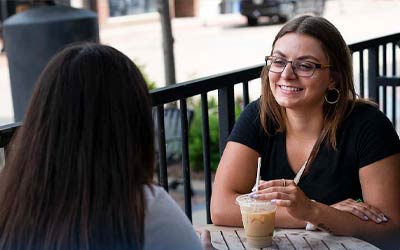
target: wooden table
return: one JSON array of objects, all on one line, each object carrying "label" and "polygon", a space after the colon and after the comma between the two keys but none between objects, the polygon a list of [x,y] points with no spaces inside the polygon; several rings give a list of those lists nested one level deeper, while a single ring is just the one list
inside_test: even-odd
[{"label": "wooden table", "polygon": [[[342,237],[334,236],[326,232],[318,231],[308,231],[301,229],[275,229],[273,240],[273,245],[262,249],[267,250],[293,250],[304,249],[345,250],[378,250],[380,249],[369,243],[353,237]],[[198,230],[204,228],[210,230],[212,245],[217,249],[226,249],[235,250],[254,249],[248,247],[246,241],[244,230],[243,228],[231,227],[225,227],[209,225],[197,227]]]}]

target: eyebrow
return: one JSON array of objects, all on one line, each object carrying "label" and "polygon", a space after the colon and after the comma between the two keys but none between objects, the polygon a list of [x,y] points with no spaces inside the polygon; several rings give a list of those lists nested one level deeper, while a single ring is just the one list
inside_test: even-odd
[{"label": "eyebrow", "polygon": [[[297,60],[305,60],[309,59],[314,60],[318,62],[320,62],[320,60],[319,60],[315,57],[311,55],[302,55],[304,56],[299,56],[301,57],[294,59]],[[278,50],[275,51],[271,54],[273,55],[278,54],[278,55],[286,58],[286,55],[282,52]]]}]

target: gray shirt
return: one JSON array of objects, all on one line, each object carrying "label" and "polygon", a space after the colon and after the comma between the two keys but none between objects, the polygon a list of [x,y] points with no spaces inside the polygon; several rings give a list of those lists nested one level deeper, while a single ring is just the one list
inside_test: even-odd
[{"label": "gray shirt", "polygon": [[167,193],[165,192],[163,188],[153,185],[153,191],[146,186],[144,187],[146,203],[145,224],[145,235],[144,250],[152,250],[163,249],[167,250],[172,249],[176,250],[185,249],[201,250],[202,246],[199,238],[196,234],[191,223],[183,212]]}]

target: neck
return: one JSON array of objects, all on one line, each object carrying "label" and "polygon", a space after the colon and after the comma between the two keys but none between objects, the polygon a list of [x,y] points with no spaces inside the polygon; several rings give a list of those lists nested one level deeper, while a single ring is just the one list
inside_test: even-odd
[{"label": "neck", "polygon": [[301,112],[289,109],[286,109],[286,117],[287,133],[288,135],[302,138],[307,139],[316,139],[320,134],[323,127],[323,123],[324,119],[323,117],[323,113],[321,109],[307,110],[307,112]]}]

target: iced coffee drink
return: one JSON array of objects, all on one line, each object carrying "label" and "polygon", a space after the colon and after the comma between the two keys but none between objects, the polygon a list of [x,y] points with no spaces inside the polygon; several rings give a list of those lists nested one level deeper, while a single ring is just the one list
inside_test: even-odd
[{"label": "iced coffee drink", "polygon": [[251,198],[247,195],[244,195],[237,197],[236,201],[240,206],[242,216],[243,226],[244,226],[247,244],[249,247],[260,248],[270,246],[272,243],[272,239],[274,231],[276,205],[271,204],[269,201],[257,200]]}]

